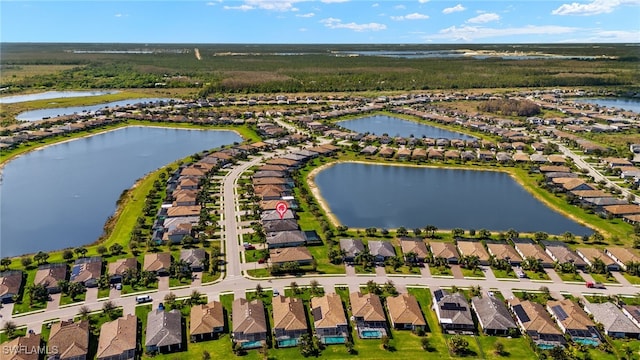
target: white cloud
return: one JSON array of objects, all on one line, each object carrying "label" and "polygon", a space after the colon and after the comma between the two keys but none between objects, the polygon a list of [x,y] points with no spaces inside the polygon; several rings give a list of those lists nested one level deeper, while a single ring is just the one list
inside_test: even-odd
[{"label": "white cloud", "polygon": [[301,14],[297,14],[294,16],[298,17],[305,18],[310,18],[316,15],[312,12],[311,13]]},{"label": "white cloud", "polygon": [[373,5],[372,3],[372,7],[377,7],[380,5],[378,3],[374,3]]},{"label": "white cloud", "polygon": [[119,13],[118,13],[113,16],[120,18],[118,17],[123,17],[123,14]]},{"label": "white cloud", "polygon": [[497,14],[493,13],[484,13],[482,14],[477,16],[469,19],[466,21],[469,23],[478,24],[490,22],[499,20],[500,18],[501,17]]},{"label": "white cloud", "polygon": [[562,42],[569,43],[602,43],[637,42],[637,39],[640,38],[640,31],[612,30],[601,30],[599,29],[592,32],[586,31],[581,31],[579,35],[583,36],[579,38],[563,39]]},{"label": "white cloud", "polygon": [[460,4],[457,4],[456,6],[443,9],[442,13],[445,14],[450,14],[456,12],[460,12],[466,10],[466,8]]},{"label": "white cloud", "polygon": [[244,2],[242,5],[234,6],[224,6],[223,8],[226,10],[238,10],[245,11],[257,9],[272,11],[286,12],[287,11],[297,11],[300,10],[293,5],[304,0],[244,0]]},{"label": "white cloud", "polygon": [[430,1],[428,0],[420,0],[417,2],[424,4],[422,3],[426,3]]},{"label": "white cloud", "polygon": [[353,22],[349,23],[343,23],[341,19],[333,18],[327,18],[319,21],[326,27],[332,29],[347,29],[352,30],[357,32],[372,31],[377,31],[384,30],[387,28],[385,24],[376,23],[372,23],[358,24]]},{"label": "white cloud", "polygon": [[506,36],[531,35],[550,35],[567,34],[575,32],[579,30],[578,28],[551,25],[541,26],[528,25],[517,28],[494,28],[470,26],[465,26],[459,27],[453,26],[439,31],[439,34],[435,35],[427,36],[428,39],[440,39],[457,40],[472,41],[478,39],[502,37]]},{"label": "white cloud", "polygon": [[347,2],[350,0],[321,0],[322,3],[340,3]]},{"label": "white cloud", "polygon": [[640,4],[640,0],[593,0],[587,3],[580,3],[574,2],[570,4],[564,4],[552,11],[552,15],[571,15],[588,16],[606,13],[611,13],[616,8],[621,5],[636,5]]},{"label": "white cloud", "polygon": [[406,9],[406,6],[404,5],[397,5],[393,7],[396,9],[400,9],[398,10]]},{"label": "white cloud", "polygon": [[218,0],[214,1],[210,1],[205,4],[208,6],[214,6],[220,3],[222,3],[223,0]]},{"label": "white cloud", "polygon": [[243,4],[244,5],[234,6],[224,6],[223,9],[228,10],[235,10],[246,11],[255,9],[254,7],[249,5]]},{"label": "white cloud", "polygon": [[424,20],[429,19],[429,16],[424,14],[416,13],[412,13],[404,16],[391,16],[391,19],[396,21],[411,20]]},{"label": "white cloud", "polygon": [[305,32],[309,30],[306,28],[299,28],[300,33],[301,32]]}]

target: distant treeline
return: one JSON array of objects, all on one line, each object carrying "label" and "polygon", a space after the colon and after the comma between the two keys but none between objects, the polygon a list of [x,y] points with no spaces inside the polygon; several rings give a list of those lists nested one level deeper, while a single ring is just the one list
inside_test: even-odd
[{"label": "distant treeline", "polygon": [[498,99],[494,100],[489,100],[478,105],[478,110],[485,112],[498,113],[507,116],[533,116],[541,113],[541,110],[539,106],[533,102],[528,100],[504,99]]},{"label": "distant treeline", "polygon": [[[2,57],[1,66],[38,65],[79,65],[74,68],[53,74],[28,76],[24,78],[2,78],[0,87],[8,87],[16,91],[33,88],[83,89],[100,88],[141,88],[156,87],[179,88],[197,88],[201,96],[224,93],[332,92],[494,88],[588,86],[637,87],[640,71],[636,62],[606,59],[588,60],[555,59],[519,60],[456,58],[432,58],[412,59],[369,56],[349,57],[334,56],[330,51],[371,50],[375,45],[270,45],[153,45],[154,53],[75,53],[71,50],[100,51],[106,49],[117,51],[135,49],[133,44],[47,44],[39,47],[22,44],[1,44]],[[593,46],[568,45],[564,46],[517,46],[518,51],[539,51],[572,55],[601,55],[633,57],[637,55],[637,47],[627,47],[620,45],[601,46],[597,52]],[[483,50],[514,51],[514,46],[484,45]],[[250,53],[254,55],[228,56],[213,56],[225,50]],[[455,45],[422,47],[421,50],[453,49]],[[306,53],[306,55],[258,55],[279,52]],[[409,50],[405,47],[387,45],[382,50]],[[193,47],[199,47],[202,59],[198,60],[193,53]],[[460,46],[457,48],[474,48],[474,46]],[[140,50],[150,50],[140,44]]]}]

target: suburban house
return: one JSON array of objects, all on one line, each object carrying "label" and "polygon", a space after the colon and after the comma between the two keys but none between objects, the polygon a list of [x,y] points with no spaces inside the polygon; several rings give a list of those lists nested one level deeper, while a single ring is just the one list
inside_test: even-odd
[{"label": "suburban house", "polygon": [[605,249],[605,253],[619,265],[623,270],[627,270],[626,264],[630,262],[636,262],[640,261],[640,256],[637,255],[629,249],[621,247],[608,247]]},{"label": "suburban house", "polygon": [[545,251],[552,259],[554,261],[560,264],[567,263],[573,263],[576,268],[582,270],[586,269],[587,263],[573,251],[568,248],[563,242],[557,241],[543,241],[542,243],[545,247]]},{"label": "suburban house", "polygon": [[394,246],[390,242],[384,241],[380,241],[370,240],[368,243],[369,250],[374,259],[375,263],[382,264],[388,258],[396,256]]},{"label": "suburban house", "polygon": [[191,249],[185,249],[181,250],[180,255],[180,260],[182,260],[189,264],[191,271],[197,272],[204,271],[207,267],[207,255],[205,250],[201,248],[195,248]]},{"label": "suburban house", "polygon": [[123,275],[129,272],[138,271],[138,263],[136,257],[132,257],[117,260],[108,264],[108,273],[110,276],[110,283],[122,283]]},{"label": "suburban house", "polygon": [[386,302],[392,326],[396,329],[407,329],[412,330],[425,329],[426,323],[424,316],[416,299],[412,294],[404,293],[394,297],[388,297]]},{"label": "suburban house", "polygon": [[605,334],[613,338],[622,338],[626,337],[636,339],[640,338],[640,328],[624,314],[622,310],[612,303],[608,302],[603,303],[587,303],[584,309],[586,313],[592,316],[594,320],[602,325]]},{"label": "suburban house", "polygon": [[340,242],[340,250],[344,252],[343,261],[346,263],[353,263],[357,255],[365,250],[364,243],[359,239],[352,239],[340,239],[339,244]]},{"label": "suburban house", "polygon": [[162,253],[149,253],[145,254],[144,259],[143,270],[156,273],[159,276],[166,276],[169,274],[172,260],[171,254],[167,252]]},{"label": "suburban house", "polygon": [[295,219],[295,217],[294,213],[291,209],[287,209],[287,211],[281,216],[277,211],[273,210],[263,211],[260,216],[260,219],[262,222],[278,220]]},{"label": "suburban house", "polygon": [[[181,243],[186,236],[191,236],[193,232],[193,224],[187,220],[182,222],[172,222],[166,226],[165,225],[166,230],[163,234],[162,240],[171,244],[177,244]],[[185,220],[189,218],[186,216]]]},{"label": "suburban house", "polygon": [[57,293],[61,291],[58,285],[61,280],[66,280],[67,269],[67,265],[64,263],[58,263],[54,264],[48,264],[39,266],[34,279],[34,285],[41,285],[45,286],[50,294]]},{"label": "suburban house", "polygon": [[266,233],[266,241],[269,249],[288,247],[302,246],[306,244],[306,239],[305,235],[302,231],[298,230],[293,230],[289,231],[285,231]]},{"label": "suburban house", "polygon": [[506,243],[498,242],[492,242],[488,241],[486,242],[488,253],[496,258],[496,260],[501,260],[503,259],[510,263],[513,266],[519,266],[522,261],[522,259],[516,250],[510,245]]},{"label": "suburban house", "polygon": [[23,276],[22,272],[14,270],[15,271],[7,271],[0,273],[0,303],[6,303],[13,302],[14,297],[18,295],[22,284]]},{"label": "suburban house", "polygon": [[272,249],[269,251],[270,261],[272,265],[276,264],[281,265],[288,262],[295,262],[301,265],[310,265],[313,261],[313,257],[309,251],[306,247],[290,247],[288,248]]},{"label": "suburban house", "polygon": [[605,254],[602,250],[595,248],[586,248],[582,247],[576,249],[576,254],[581,257],[584,262],[589,266],[593,266],[593,262],[597,259],[601,260],[609,271],[619,271],[620,267],[614,260]]},{"label": "suburban house", "polygon": [[518,330],[517,326],[503,301],[493,296],[484,296],[482,297],[474,297],[471,301],[473,310],[477,316],[480,325],[483,332],[488,335],[510,335]]},{"label": "suburban house", "polygon": [[595,324],[589,317],[585,311],[576,303],[568,299],[553,301],[547,301],[547,309],[562,331],[571,336],[572,340],[585,345],[591,345],[596,346],[600,344],[600,335],[597,330]]},{"label": "suburban house", "polygon": [[89,320],[83,320],[74,322],[71,320],[52,323],[49,338],[47,345],[49,350],[48,359],[64,359],[83,360],[87,359],[89,347]]},{"label": "suburban house", "polygon": [[508,300],[509,305],[521,330],[530,337],[532,341],[540,347],[557,346],[562,346],[565,342],[562,332],[556,327],[551,317],[540,304],[529,301],[522,301],[517,298],[513,298]]},{"label": "suburban house", "polygon": [[549,268],[554,266],[553,260],[547,254],[540,245],[536,244],[530,239],[514,239],[513,241],[516,250],[523,259],[530,257],[532,257],[540,261],[543,267]]},{"label": "suburban house", "polygon": [[400,239],[401,248],[405,261],[407,261],[407,254],[412,253],[416,254],[415,262],[422,263],[428,258],[429,254],[427,247],[423,240],[418,238],[410,238],[404,237]]},{"label": "suburban house", "polygon": [[167,218],[178,217],[199,216],[201,212],[201,205],[194,205],[192,206],[172,206],[167,209]]},{"label": "suburban house", "polygon": [[213,301],[207,304],[192,306],[190,317],[190,331],[191,341],[199,341],[214,338],[218,334],[224,331],[225,320],[223,308],[222,304],[217,301]]},{"label": "suburban house", "polygon": [[479,260],[481,265],[489,265],[489,255],[480,241],[467,241],[459,240],[457,242],[457,246],[462,257],[463,256],[477,256]]},{"label": "suburban house", "polygon": [[444,290],[439,289],[434,291],[434,300],[433,308],[436,313],[439,323],[445,333],[456,333],[471,334],[475,332],[475,327],[469,304],[463,295],[459,293],[450,294]]},{"label": "suburban house", "polygon": [[640,214],[640,206],[633,204],[625,204],[623,205],[614,205],[604,206],[603,209],[606,214],[615,217],[622,217],[628,215]]},{"label": "suburban house", "polygon": [[622,307],[622,311],[636,326],[640,327],[640,306],[636,305],[623,305]]},{"label": "suburban house", "polygon": [[102,272],[102,261],[101,257],[89,257],[87,258],[81,258],[76,260],[71,271],[70,282],[76,282],[83,283],[87,287],[96,287],[101,276]]},{"label": "suburban house", "polygon": [[275,338],[279,347],[288,347],[297,346],[299,338],[304,334],[308,334],[306,315],[302,299],[282,296],[277,296],[272,300],[274,324],[273,329]]},{"label": "suburban house", "polygon": [[374,294],[363,294],[360,292],[352,292],[349,297],[353,316],[359,337],[364,339],[377,338],[381,338],[387,334],[385,312],[379,297]]},{"label": "suburban house", "polygon": [[313,316],[316,335],[320,338],[321,343],[328,344],[345,343],[348,338],[348,325],[343,305],[340,296],[334,292],[320,297],[315,297],[311,298],[311,312]]},{"label": "suburban house", "polygon": [[1,345],[5,349],[14,349],[16,350],[8,354],[3,354],[3,360],[38,360],[40,355],[38,351],[31,351],[31,349],[37,349],[41,347],[41,334],[28,333],[24,336],[20,336]]},{"label": "suburban house", "polygon": [[98,360],[131,360],[135,359],[135,354],[137,347],[137,317],[133,315],[129,314],[124,317],[119,318],[113,321],[104,323],[101,328],[96,356]]},{"label": "suburban house", "polygon": [[241,298],[234,300],[232,306],[232,315],[233,321],[232,338],[235,343],[240,343],[242,348],[246,349],[262,347],[267,337],[267,322],[265,316],[265,309],[262,301],[258,299],[251,301]]},{"label": "suburban house", "polygon": [[456,246],[452,243],[448,242],[444,242],[431,241],[429,244],[434,258],[442,258],[446,259],[448,263],[453,264],[457,264],[459,260],[459,255],[457,251]]},{"label": "suburban house", "polygon": [[182,350],[182,319],[180,311],[175,309],[170,311],[164,311],[164,308],[160,307],[149,312],[147,316],[146,336],[145,347],[147,352],[157,352],[161,353]]},{"label": "suburban house", "polygon": [[295,219],[289,219],[285,220],[278,220],[268,221],[262,224],[263,225],[263,229],[265,233],[279,232],[286,231],[299,230],[299,225]]}]

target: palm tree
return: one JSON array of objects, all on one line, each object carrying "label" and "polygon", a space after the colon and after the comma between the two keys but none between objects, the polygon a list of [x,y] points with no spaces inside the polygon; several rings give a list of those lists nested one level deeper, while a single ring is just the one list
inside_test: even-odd
[{"label": "palm tree", "polygon": [[80,256],[81,257],[85,257],[88,251],[86,248],[82,247],[77,247],[79,248],[74,249],[74,252]]},{"label": "palm tree", "polygon": [[404,237],[408,235],[408,230],[404,227],[399,227],[396,232],[396,235],[399,237]]},{"label": "palm tree", "polygon": [[104,314],[110,317],[112,313],[116,308],[116,305],[111,301],[106,301],[103,305],[102,309]]},{"label": "palm tree", "polygon": [[507,239],[511,240],[515,239],[519,237],[519,232],[512,228],[508,230],[506,234]]},{"label": "palm tree", "polygon": [[8,270],[10,265],[11,265],[12,261],[10,258],[6,257],[0,260],[0,265],[3,266],[5,271],[7,271]]},{"label": "palm tree", "polygon": [[90,314],[90,309],[86,306],[84,305],[79,308],[79,310],[78,315],[83,319],[87,319],[89,314]]},{"label": "palm tree", "polygon": [[49,257],[49,254],[42,251],[39,251],[35,256],[34,254],[34,259],[38,264],[42,264],[46,262]]},{"label": "palm tree", "polygon": [[322,293],[323,292],[321,288],[320,290],[319,282],[315,279],[310,281],[310,292],[312,296],[318,295]]},{"label": "palm tree", "polygon": [[3,330],[8,338],[10,339],[13,338],[17,329],[17,325],[12,321],[7,321],[3,327]]},{"label": "palm tree", "polygon": [[[435,232],[436,232],[438,228],[434,225],[429,224],[424,227],[424,230],[428,237],[432,238],[435,237]],[[455,228],[454,230],[456,230]],[[455,238],[455,235],[454,236]]]},{"label": "palm tree", "polygon": [[109,251],[110,251],[112,255],[117,255],[123,250],[123,246],[119,244],[115,244],[109,247]]},{"label": "palm tree", "polygon": [[464,229],[460,228],[455,228],[451,230],[453,238],[457,238],[462,237],[464,234]]}]

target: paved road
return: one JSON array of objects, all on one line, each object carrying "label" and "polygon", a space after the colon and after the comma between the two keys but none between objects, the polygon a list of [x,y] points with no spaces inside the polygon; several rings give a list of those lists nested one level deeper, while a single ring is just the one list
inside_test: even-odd
[{"label": "paved road", "polygon": [[[383,283],[389,280],[393,281],[400,290],[410,286],[449,287],[453,285],[460,287],[469,287],[478,285],[484,289],[500,291],[508,298],[514,289],[537,290],[542,286],[546,286],[553,293],[567,292],[579,297],[583,292],[596,293],[607,295],[633,295],[638,293],[639,288],[632,286],[627,282],[619,286],[610,286],[606,289],[587,289],[581,284],[571,284],[559,282],[538,282],[527,280],[507,281],[490,278],[483,280],[459,279],[432,277],[425,271],[423,276],[397,276],[385,274],[376,277],[359,275],[311,276],[268,279],[251,279],[244,276],[240,260],[238,197],[236,191],[237,180],[245,170],[272,154],[265,154],[234,166],[223,178],[223,216],[222,223],[224,228],[225,250],[228,264],[223,279],[216,283],[203,286],[193,286],[174,290],[160,289],[150,295],[155,305],[163,300],[168,293],[172,292],[178,297],[188,297],[194,289],[211,299],[218,299],[221,292],[233,293],[237,296],[243,296],[246,290],[254,289],[258,283],[265,288],[274,288],[281,291],[293,281],[301,285],[308,285],[310,281],[315,279],[329,292],[337,285],[346,286],[355,291],[361,285],[372,279],[379,283]],[[85,302],[61,308],[53,307],[41,312],[12,318],[11,311],[13,306],[9,305],[0,310],[0,329],[7,320],[12,320],[19,326],[27,325],[29,329],[40,329],[43,322],[58,319],[68,319],[78,314],[79,308],[83,305],[94,311],[100,311],[105,300],[90,299]],[[136,305],[135,295],[109,299],[118,306],[122,306],[125,313],[133,313]]]}]

